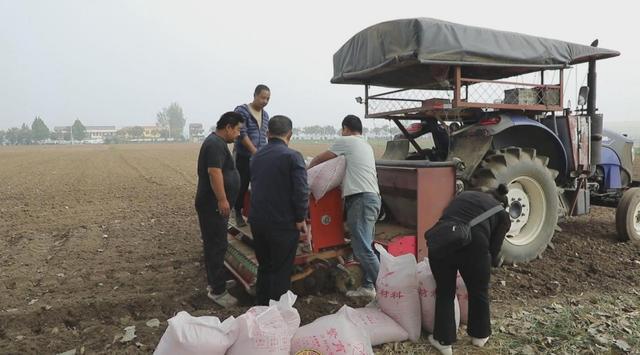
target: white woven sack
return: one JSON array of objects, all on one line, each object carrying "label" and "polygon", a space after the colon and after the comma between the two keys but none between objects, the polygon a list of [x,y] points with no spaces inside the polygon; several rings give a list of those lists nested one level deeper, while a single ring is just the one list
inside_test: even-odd
[{"label": "white woven sack", "polygon": [[456,283],[456,296],[458,300],[460,311],[460,324],[467,324],[468,320],[468,298],[469,298],[467,289],[463,279],[458,272]]},{"label": "white woven sack", "polygon": [[227,350],[236,340],[238,333],[237,322],[234,317],[227,318],[224,322],[220,322],[217,317],[209,316],[194,317],[185,311],[181,311],[175,316],[168,320],[168,326],[154,351],[154,355],[206,354],[211,355],[224,355]]},{"label": "white woven sack", "polygon": [[376,300],[382,311],[398,323],[408,334],[410,340],[414,342],[419,339],[421,331],[421,325],[420,300],[418,292],[418,282],[416,272],[416,262],[415,257],[411,254],[405,254],[396,257],[390,254],[380,245],[376,243],[375,247],[380,254],[380,269],[376,283]]},{"label": "white woven sack", "polygon": [[372,355],[373,351],[370,340],[366,332],[362,328],[357,326],[343,311],[338,313],[321,317],[311,323],[301,327],[297,330],[291,342],[291,347],[290,354],[294,355],[302,351],[313,351],[320,354],[327,355],[351,354],[366,355]]},{"label": "white woven sack", "polygon": [[346,170],[346,160],[344,156],[338,156],[338,157],[331,159],[309,169],[307,173],[308,177],[308,182],[311,192],[316,200],[320,200],[326,193],[339,186],[340,186],[344,178]]},{"label": "white woven sack", "polygon": [[396,322],[384,313],[377,307],[369,307],[353,309],[345,304],[337,313],[343,313],[354,323],[364,330],[368,334],[371,341],[371,345],[374,346],[386,343],[404,341],[408,339],[408,333]]},{"label": "white woven sack", "polygon": [[[429,264],[428,258],[426,258],[417,264],[417,276],[418,280],[421,309],[421,320],[422,326],[427,332],[432,333],[434,329],[436,296],[436,283]],[[454,300],[454,308],[456,324],[456,328],[460,325],[460,310],[457,295]]]},{"label": "white woven sack", "polygon": [[269,306],[256,306],[251,308],[244,314],[237,318],[238,324],[238,338],[228,351],[226,355],[265,355],[270,354],[274,355],[283,354],[288,354],[290,349],[292,336],[294,335],[300,324],[300,317],[298,312],[293,306],[297,297],[290,291],[283,295],[278,302],[271,300]]}]

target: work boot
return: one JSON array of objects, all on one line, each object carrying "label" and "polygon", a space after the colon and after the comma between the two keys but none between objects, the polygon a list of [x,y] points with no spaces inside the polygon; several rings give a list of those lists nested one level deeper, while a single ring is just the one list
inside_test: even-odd
[{"label": "work boot", "polygon": [[238,300],[226,291],[223,293],[219,295],[214,294],[210,289],[207,294],[207,297],[223,308],[228,308],[236,305],[238,301],[236,301]]},{"label": "work boot", "polygon": [[243,227],[247,225],[241,212],[242,211],[235,211],[235,218],[236,226],[239,227]]},{"label": "work boot", "polygon": [[440,344],[440,342],[434,338],[432,334],[428,336],[428,339],[431,345],[437,349],[441,354],[446,355],[451,355],[453,354],[451,345],[444,345]]},{"label": "work boot", "polygon": [[374,288],[361,287],[356,290],[347,291],[346,296],[351,297],[363,297],[369,299],[375,299],[376,295],[376,292]]},{"label": "work boot", "polygon": [[472,346],[473,345],[479,347],[483,347],[486,343],[488,341],[489,337],[483,338],[477,338],[471,337]]}]

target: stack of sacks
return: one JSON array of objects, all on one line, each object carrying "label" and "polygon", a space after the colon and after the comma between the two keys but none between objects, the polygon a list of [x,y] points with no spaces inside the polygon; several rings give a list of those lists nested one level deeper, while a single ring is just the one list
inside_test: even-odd
[{"label": "stack of sacks", "polygon": [[337,312],[344,314],[354,323],[368,334],[372,346],[374,346],[386,343],[404,341],[408,339],[408,333],[395,321],[375,306],[355,309],[345,305]]},{"label": "stack of sacks", "polygon": [[376,283],[376,300],[382,311],[398,323],[408,334],[410,340],[415,342],[420,338],[421,328],[421,324],[420,299],[418,291],[418,280],[416,272],[416,262],[415,257],[411,254],[402,255],[395,257],[390,254],[380,245],[376,244],[375,247],[380,254],[380,269]]},{"label": "stack of sacks", "polygon": [[[431,270],[428,259],[426,257],[424,260],[417,264],[417,275],[419,287],[419,291],[421,310],[422,327],[429,333],[433,333],[435,318],[436,290],[436,283]],[[459,325],[460,321],[460,309],[457,296],[456,295],[454,302],[455,317],[456,323],[456,329]]]},{"label": "stack of sacks", "polygon": [[311,168],[307,172],[308,178],[308,182],[311,192],[316,200],[320,200],[327,192],[341,185],[345,175],[346,169],[346,161],[344,156],[338,156],[337,158],[331,159]]},{"label": "stack of sacks", "polygon": [[175,317],[168,319],[168,326],[163,335],[153,355],[196,354],[216,354],[223,355],[236,340],[238,335],[238,327],[237,320],[232,317],[230,317],[221,323],[217,317],[210,316],[194,317],[184,311],[180,311]]},{"label": "stack of sacks", "polygon": [[[348,354],[373,355],[373,351],[370,338],[366,332],[349,318],[346,312],[338,312],[338,313],[321,317],[311,323],[301,327],[297,330],[291,342],[290,354],[293,355],[303,351],[313,351],[316,353],[328,355],[336,354]],[[246,355],[253,355],[250,352]]]},{"label": "stack of sacks", "polygon": [[238,337],[236,341],[228,350],[227,355],[236,355],[289,354],[291,346],[291,340],[300,324],[300,317],[298,312],[293,306],[297,297],[290,290],[286,294],[282,295],[279,301],[270,301],[269,306],[256,306],[251,308],[244,314],[237,318],[238,326]]}]

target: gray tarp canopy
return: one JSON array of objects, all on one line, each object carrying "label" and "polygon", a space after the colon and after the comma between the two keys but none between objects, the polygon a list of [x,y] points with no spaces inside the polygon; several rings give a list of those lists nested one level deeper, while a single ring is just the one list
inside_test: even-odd
[{"label": "gray tarp canopy", "polygon": [[493,80],[543,70],[564,68],[570,65],[618,56],[619,52],[611,50],[522,34],[463,25],[429,18],[417,18],[390,21],[377,24],[357,33],[333,55],[334,75],[330,82],[344,84],[365,84],[401,88],[436,88],[453,81],[451,66],[461,66],[463,77],[468,78]]}]

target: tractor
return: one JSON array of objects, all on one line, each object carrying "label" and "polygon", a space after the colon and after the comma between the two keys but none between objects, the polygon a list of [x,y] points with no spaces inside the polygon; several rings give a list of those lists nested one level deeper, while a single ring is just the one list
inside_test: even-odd
[{"label": "tractor", "polygon": [[[387,143],[384,159],[415,161],[457,161],[456,188],[457,192],[470,188],[492,188],[503,182],[509,186],[509,212],[512,224],[501,250],[506,263],[526,262],[540,257],[552,240],[559,218],[588,214],[592,205],[615,207],[619,239],[640,242],[640,190],[633,176],[633,142],[624,135],[603,129],[603,115],[596,107],[596,61],[618,56],[619,52],[598,47],[597,39],[589,46],[516,33],[469,26],[428,18],[416,18],[384,22],[365,29],[353,36],[333,55],[334,73],[331,83],[364,85],[364,97],[355,99],[365,107],[365,118],[392,120],[403,133]],[[576,108],[563,106],[566,90],[565,71],[581,63],[588,63],[587,86],[580,87]]]},{"label": "tractor", "polygon": [[[402,134],[387,142],[385,153],[376,163],[383,210],[376,226],[375,242],[384,245],[393,256],[409,253],[422,260],[428,253],[424,234],[438,219],[455,194],[470,188],[493,188],[502,182],[509,186],[509,212],[512,222],[501,252],[506,263],[520,263],[539,258],[552,241],[559,219],[589,213],[591,205],[616,207],[616,226],[620,239],[640,242],[640,190],[632,172],[633,156],[632,141],[623,135],[603,129],[603,115],[596,108],[596,61],[618,56],[619,52],[597,47],[597,40],[589,46],[516,33],[462,25],[428,18],[392,20],[371,26],[354,35],[334,54],[332,83],[364,85],[364,96],[355,99],[364,106],[366,119],[388,119],[396,124]],[[358,286],[360,272],[349,246],[349,234],[344,225],[342,199],[338,188],[318,200],[310,199],[310,234],[302,236],[295,261],[294,292],[310,291],[329,280],[341,291]],[[249,292],[253,291],[258,266],[253,249],[250,229],[230,223],[228,236],[229,247],[224,264]],[[565,71],[581,63],[589,63],[587,86],[580,88],[576,108],[564,107]],[[245,211],[250,207],[246,196]]]}]

